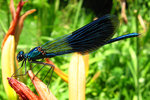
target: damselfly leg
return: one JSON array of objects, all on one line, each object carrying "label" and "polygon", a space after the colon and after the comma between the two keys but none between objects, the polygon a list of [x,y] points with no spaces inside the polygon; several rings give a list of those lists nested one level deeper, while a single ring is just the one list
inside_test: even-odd
[{"label": "damselfly leg", "polygon": [[[25,59],[22,63],[21,67],[20,67],[12,74],[11,78],[14,77],[23,76],[27,74],[26,65],[26,61]],[[15,75],[23,66],[25,62],[25,73],[24,74],[16,75]]]},{"label": "damselfly leg", "polygon": [[43,82],[44,80],[48,75],[50,72],[50,78],[48,82],[47,87],[49,86],[52,76],[55,66],[51,64],[46,63],[39,61],[33,61],[30,63],[42,64],[43,65],[40,69],[35,75],[32,80],[33,81],[35,77],[36,76],[37,76],[40,71],[47,65],[47,66],[51,66],[50,67],[46,74],[42,80]]}]

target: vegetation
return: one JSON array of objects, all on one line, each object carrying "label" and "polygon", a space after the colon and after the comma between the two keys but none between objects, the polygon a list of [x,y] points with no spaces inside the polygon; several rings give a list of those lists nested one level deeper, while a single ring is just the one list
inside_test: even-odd
[{"label": "vegetation", "polygon": [[[93,99],[96,100],[98,99],[103,100],[117,100],[121,99],[128,100],[149,100],[150,96],[150,59],[150,39],[150,0],[127,0],[127,5],[126,12],[128,23],[125,23],[121,17],[121,6],[119,1],[113,0],[113,4],[112,8],[111,13],[117,16],[120,21],[120,25],[114,37],[129,33],[135,32],[142,33],[138,38],[134,38],[128,39],[111,44],[105,46],[94,52],[90,54],[90,59],[89,61],[90,65],[89,74],[86,79],[87,79],[86,88],[86,96],[87,100]],[[24,52],[28,52],[30,49],[40,45],[48,41],[64,35],[70,33],[75,30],[92,21],[96,17],[92,11],[87,12],[86,8],[82,5],[84,0],[63,0],[65,1],[57,0],[52,1],[44,0],[28,0],[28,1],[23,8],[23,12],[34,8],[38,10],[31,15],[30,15],[25,19],[23,30],[20,37],[19,43],[17,47],[17,54],[20,50],[24,50]],[[10,25],[11,17],[9,9],[9,5],[10,1],[0,0],[0,44],[2,44],[2,40]],[[68,84],[61,79],[58,75],[54,73],[51,81],[50,88],[53,94],[60,100],[67,100],[69,96],[68,95]],[[51,59],[58,67],[66,73],[68,73],[68,69],[70,61],[70,54],[51,58]],[[0,81],[0,99],[7,99],[7,97],[3,87],[2,81]],[[24,77],[25,83],[34,90],[30,80],[25,75]],[[17,6],[19,0],[15,0],[13,5]],[[42,70],[37,76],[41,76],[45,73]],[[36,72],[41,66],[37,66],[34,70]],[[49,76],[45,79],[45,83],[49,80]],[[96,74],[99,76],[95,78]],[[0,67],[0,73],[1,71],[1,65]],[[0,80],[2,77],[0,74]],[[26,66],[30,66],[29,64]],[[1,49],[0,54],[1,56]]]}]

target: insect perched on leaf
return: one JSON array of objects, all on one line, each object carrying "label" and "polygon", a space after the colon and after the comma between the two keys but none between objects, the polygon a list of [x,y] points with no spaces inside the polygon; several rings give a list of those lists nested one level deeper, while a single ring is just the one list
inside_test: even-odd
[{"label": "insect perched on leaf", "polygon": [[[65,54],[73,53],[74,52],[78,52],[83,54],[89,52],[96,50],[102,46],[117,41],[127,38],[135,37],[139,35],[138,33],[132,33],[120,36],[121,37],[114,38],[112,39],[113,36],[118,26],[118,22],[119,22],[116,16],[112,15],[106,15],[90,23],[75,31],[68,35],[61,38],[59,38],[53,41],[49,41],[42,45],[34,48],[30,51],[29,52],[24,54],[23,50],[19,52],[17,56],[17,59],[19,62],[22,61],[22,65],[21,66],[18,70],[25,64],[25,73],[26,71],[26,61],[28,61],[31,63],[43,64],[44,65],[40,70],[46,65],[47,65],[51,66],[49,70],[46,75],[52,70],[53,73],[54,67],[54,66],[50,64],[45,63],[40,61],[38,61],[38,59],[49,58]],[[39,72],[38,70],[37,74]],[[52,73],[51,74],[52,76]]]}]

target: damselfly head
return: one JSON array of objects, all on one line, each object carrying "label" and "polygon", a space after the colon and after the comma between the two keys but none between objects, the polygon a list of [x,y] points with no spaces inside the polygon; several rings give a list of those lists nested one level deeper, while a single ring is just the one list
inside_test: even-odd
[{"label": "damselfly head", "polygon": [[23,60],[24,58],[24,53],[25,52],[21,51],[17,54],[17,59],[19,62]]}]

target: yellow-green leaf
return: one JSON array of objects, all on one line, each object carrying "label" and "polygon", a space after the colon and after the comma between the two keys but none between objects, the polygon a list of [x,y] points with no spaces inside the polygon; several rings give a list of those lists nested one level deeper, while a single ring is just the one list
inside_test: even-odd
[{"label": "yellow-green leaf", "polygon": [[82,55],[78,53],[74,53],[74,54],[71,61],[69,69],[69,76],[68,74],[69,78],[69,83],[68,81],[69,85],[69,99],[72,100],[85,100],[85,84],[86,80],[85,79],[85,67],[84,60]]},{"label": "yellow-green leaf", "polygon": [[7,77],[11,77],[11,76],[14,72],[15,67],[14,66],[15,49],[15,40],[13,35],[9,35],[9,36],[4,45],[2,49],[1,62],[2,66],[1,64],[2,70],[2,79],[5,90],[8,96],[8,99],[11,100],[16,100],[17,98],[17,96],[13,89],[9,86],[7,79]]}]

